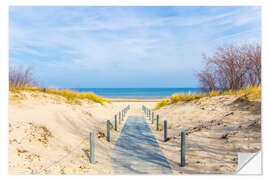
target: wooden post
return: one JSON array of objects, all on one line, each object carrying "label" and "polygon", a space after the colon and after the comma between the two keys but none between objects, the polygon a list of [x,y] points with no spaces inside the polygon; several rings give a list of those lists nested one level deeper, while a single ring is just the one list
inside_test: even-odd
[{"label": "wooden post", "polygon": [[107,120],[107,141],[110,142],[110,120]]},{"label": "wooden post", "polygon": [[159,129],[159,115],[157,115],[156,128],[157,132]]},{"label": "wooden post", "polygon": [[115,131],[117,131],[117,115],[115,113]]},{"label": "wooden post", "polygon": [[94,164],[95,159],[94,156],[94,132],[90,132],[90,163],[93,164]]},{"label": "wooden post", "polygon": [[164,142],[168,141],[167,140],[167,120],[164,120]]},{"label": "wooden post", "polygon": [[152,112],[152,125],[154,122],[154,112]]},{"label": "wooden post", "polygon": [[119,125],[121,122],[121,112],[119,112]]},{"label": "wooden post", "polygon": [[184,167],[185,165],[185,131],[182,131],[181,134],[181,166]]}]

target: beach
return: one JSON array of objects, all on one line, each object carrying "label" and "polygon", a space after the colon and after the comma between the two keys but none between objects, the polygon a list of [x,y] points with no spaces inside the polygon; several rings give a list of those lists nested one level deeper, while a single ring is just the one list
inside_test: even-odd
[{"label": "beach", "polygon": [[[111,153],[125,123],[129,116],[143,116],[142,104],[152,110],[161,99],[143,99],[111,98],[111,103],[100,104],[89,100],[81,100],[81,105],[68,103],[64,97],[40,92],[22,91],[18,93],[10,92],[9,97],[9,174],[113,174],[113,169],[111,163]],[[237,152],[258,152],[261,147],[261,100],[248,101],[244,96],[225,96],[207,97],[194,101],[171,104],[153,111],[160,116],[159,124],[160,130],[156,131],[156,120],[153,125],[151,119],[146,118],[149,126],[175,174],[189,174],[208,173],[215,174],[219,173],[234,174],[237,169]],[[82,149],[89,150],[89,135],[91,131],[95,132],[95,164],[90,164]],[[186,167],[180,167],[180,134],[182,130],[186,130]],[[118,126],[118,130],[114,131],[114,115],[130,104],[130,110],[124,120]],[[111,142],[106,141],[106,120],[111,120]],[[163,120],[168,121],[168,141],[163,141]]]},{"label": "beach", "polygon": [[[8,156],[8,169],[9,174],[87,175],[94,174],[102,175],[119,174],[231,174],[246,173],[245,167],[239,172],[241,164],[246,164],[248,157],[255,157],[262,149],[262,115],[261,111],[262,101],[262,66],[261,5],[240,6],[226,5],[211,6],[195,3],[191,6],[162,6],[150,5],[129,6],[63,5],[56,6],[34,5],[21,6],[11,5],[6,7],[6,18],[8,44],[4,45],[8,50],[3,70],[3,99],[8,95],[8,122],[2,126],[8,128]],[[251,174],[262,174],[262,168],[258,165],[258,170],[247,172]],[[7,105],[4,99],[3,112]]]}]

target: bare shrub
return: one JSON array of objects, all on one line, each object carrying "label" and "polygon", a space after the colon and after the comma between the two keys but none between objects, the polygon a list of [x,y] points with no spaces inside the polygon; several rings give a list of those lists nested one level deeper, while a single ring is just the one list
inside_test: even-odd
[{"label": "bare shrub", "polygon": [[12,65],[9,69],[9,87],[14,88],[20,88],[33,86],[37,85],[37,83],[34,79],[32,71],[32,68],[23,68],[23,66],[17,66],[19,67],[13,66]]},{"label": "bare shrub", "polygon": [[257,85],[257,86],[261,84],[261,47],[258,43],[254,45],[252,44],[232,45],[222,46],[217,48],[215,53],[212,57],[204,55],[203,57],[205,61],[205,67],[201,71],[196,74],[200,83],[203,88],[210,90],[215,90],[219,89],[226,90],[230,89],[235,90],[239,89],[244,88],[249,85]]}]

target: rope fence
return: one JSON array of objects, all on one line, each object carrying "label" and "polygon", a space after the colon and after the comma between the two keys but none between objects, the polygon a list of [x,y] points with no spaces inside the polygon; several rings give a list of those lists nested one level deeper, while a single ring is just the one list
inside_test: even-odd
[{"label": "rope fence", "polygon": [[[184,167],[186,163],[185,164],[186,154],[186,142],[185,135],[186,135],[185,131],[181,131],[181,135],[180,148],[181,146],[180,155],[180,166],[183,167]],[[150,118],[151,110],[151,109],[147,107],[144,105],[142,105],[142,109],[147,120],[148,119],[153,119],[152,120],[152,124],[154,124],[154,113],[152,110],[152,115],[151,118]],[[163,132],[164,136],[164,141],[165,143],[168,139],[167,135],[168,133],[167,124],[167,120],[164,120]],[[157,114],[156,117],[156,131],[159,131],[159,114]]]}]

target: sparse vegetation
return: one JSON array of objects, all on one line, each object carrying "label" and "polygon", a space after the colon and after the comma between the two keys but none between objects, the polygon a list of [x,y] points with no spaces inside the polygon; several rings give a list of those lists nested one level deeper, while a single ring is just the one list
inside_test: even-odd
[{"label": "sparse vegetation", "polygon": [[156,109],[158,109],[168,104],[170,100],[171,99],[164,99],[159,102],[158,103],[155,108]]},{"label": "sparse vegetation", "polygon": [[24,87],[33,86],[37,85],[37,83],[34,79],[33,77],[32,68],[29,68],[31,67],[25,69],[23,66],[15,67],[17,66],[11,66],[9,69],[9,87],[12,88],[20,88]]},{"label": "sparse vegetation", "polygon": [[20,88],[10,88],[10,91],[17,92],[22,90],[35,92],[39,92],[51,94],[58,95],[66,98],[67,99],[67,103],[74,104],[80,104],[82,99],[87,99],[103,105],[105,102],[110,103],[110,102],[108,99],[98,96],[91,92],[78,92],[67,89],[60,90],[58,89],[49,89],[33,87],[22,87]]},{"label": "sparse vegetation", "polygon": [[203,55],[203,57],[205,60],[205,67],[201,71],[196,74],[200,83],[202,88],[209,92],[200,93],[174,94],[170,99],[166,99],[162,100],[156,105],[155,109],[159,109],[159,108],[171,103],[175,103],[179,101],[189,101],[206,97],[211,97],[223,95],[246,95],[249,100],[257,99],[261,98],[261,45],[257,43],[258,44],[249,44],[221,46],[217,48],[215,54],[211,57]]},{"label": "sparse vegetation", "polygon": [[74,104],[80,104],[82,99],[86,99],[94,101],[94,102],[102,104],[102,105],[106,102],[110,103],[110,101],[102,97],[98,96],[91,92],[82,92],[84,93],[74,91],[67,89],[60,90],[58,89],[50,89],[34,87],[38,84],[34,79],[34,77],[32,73],[32,69],[31,68],[27,68],[25,69],[21,66],[20,65],[17,69],[14,65],[14,67],[10,67],[9,74],[9,90],[12,92],[19,92],[22,90],[36,92],[41,92],[45,93],[58,95],[66,98],[67,99],[67,103]]},{"label": "sparse vegetation", "polygon": [[250,85],[255,85],[259,86],[261,83],[261,45],[258,43],[254,44],[247,44],[237,45],[233,44],[229,45],[221,46],[217,48],[213,56],[208,56],[204,55],[205,65],[201,71],[196,74],[200,83],[202,88],[209,90],[237,90],[242,89]]},{"label": "sparse vegetation", "polygon": [[159,102],[156,106],[155,109],[158,109],[166,105],[176,103],[180,101],[185,101],[183,102],[199,99],[205,97],[223,96],[226,95],[246,95],[249,100],[260,99],[261,97],[261,87],[259,86],[253,85],[255,86],[248,86],[245,88],[238,90],[233,90],[223,91],[213,90],[209,92],[205,93],[200,93],[196,94],[194,93],[190,93],[184,94],[184,93],[172,95],[170,99],[164,99]]}]

